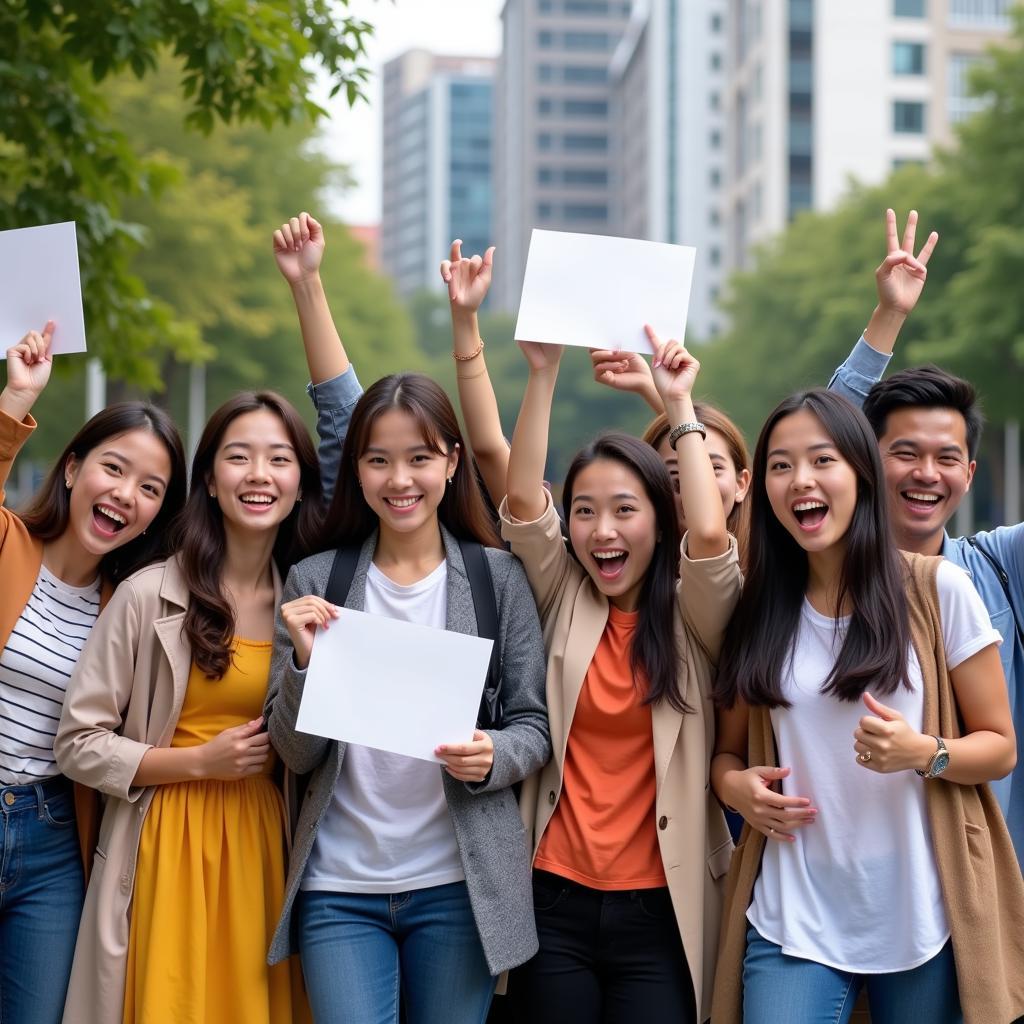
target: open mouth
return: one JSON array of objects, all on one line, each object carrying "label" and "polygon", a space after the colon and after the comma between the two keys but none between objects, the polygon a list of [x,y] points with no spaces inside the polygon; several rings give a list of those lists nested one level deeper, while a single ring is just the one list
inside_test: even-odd
[{"label": "open mouth", "polygon": [[593,551],[592,554],[601,578],[607,580],[613,580],[619,577],[622,573],[629,556],[627,552],[619,549],[604,551]]},{"label": "open mouth", "polygon": [[413,496],[389,497],[384,497],[384,503],[397,512],[402,513],[407,513],[419,504],[422,501],[423,495],[417,495]]},{"label": "open mouth", "polygon": [[109,537],[115,536],[126,527],[127,523],[126,517],[111,506],[98,504],[93,506],[93,523],[95,528],[102,536]]},{"label": "open mouth", "polygon": [[912,490],[907,490],[900,493],[902,499],[913,513],[924,516],[931,514],[942,500],[942,496],[934,493]]},{"label": "open mouth", "polygon": [[268,509],[276,502],[276,498],[272,495],[260,493],[248,493],[240,496],[239,500],[242,504],[255,511],[262,511]]},{"label": "open mouth", "polygon": [[809,531],[816,530],[823,522],[828,512],[829,506],[825,503],[815,498],[795,503],[791,508],[802,530]]}]

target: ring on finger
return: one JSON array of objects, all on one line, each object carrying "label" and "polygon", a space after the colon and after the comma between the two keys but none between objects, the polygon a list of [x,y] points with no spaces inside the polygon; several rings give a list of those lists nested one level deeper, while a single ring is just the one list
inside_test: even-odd
[{"label": "ring on finger", "polygon": [[869,750],[862,753],[858,754],[857,758],[858,762],[862,764],[866,764],[870,762],[872,757],[872,752]]},{"label": "ring on finger", "polygon": [[776,831],[774,827],[770,827],[769,831],[769,835],[773,835]]}]

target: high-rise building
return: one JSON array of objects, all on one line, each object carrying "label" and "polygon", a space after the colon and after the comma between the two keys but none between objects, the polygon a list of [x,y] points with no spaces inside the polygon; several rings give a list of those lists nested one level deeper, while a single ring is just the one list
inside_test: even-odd
[{"label": "high-rise building", "polygon": [[719,332],[720,319],[716,306],[724,271],[725,228],[723,211],[726,135],[722,96],[725,85],[726,25],[727,0],[635,0],[630,22],[612,60],[614,218],[617,232],[625,236],[696,246],[697,254],[687,325],[689,338],[706,339]]},{"label": "high-rise building", "polygon": [[610,61],[626,27],[630,10],[630,0],[507,0],[502,12],[503,48],[496,79],[495,133],[495,242],[498,247],[492,293],[497,309],[513,310],[518,306],[531,231],[534,227],[600,234],[616,234],[613,220]]},{"label": "high-rise building", "polygon": [[729,226],[728,262],[731,269],[745,265],[752,245],[777,233],[802,209],[826,209],[834,205],[854,179],[868,184],[881,181],[899,164],[926,161],[934,144],[950,142],[952,125],[977,106],[967,94],[967,71],[988,45],[1007,32],[1011,0],[858,0],[854,3],[813,0],[729,0],[729,70],[725,101],[730,136],[726,214]]},{"label": "high-rise building", "polygon": [[493,235],[492,136],[493,79],[494,63],[491,59],[437,56],[422,50],[412,50],[384,64],[383,79],[382,212],[380,257],[383,268],[393,279],[399,293],[406,296],[420,289],[441,287],[438,267],[454,238],[462,237],[466,254],[482,253]]}]

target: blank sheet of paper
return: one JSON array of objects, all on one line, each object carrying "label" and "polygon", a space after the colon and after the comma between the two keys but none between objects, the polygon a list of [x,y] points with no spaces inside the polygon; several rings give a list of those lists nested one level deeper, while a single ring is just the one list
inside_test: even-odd
[{"label": "blank sheet of paper", "polygon": [[52,352],[57,354],[87,351],[75,227],[74,221],[0,232],[0,358],[30,330],[42,331],[48,319],[56,323]]},{"label": "blank sheet of paper", "polygon": [[649,353],[653,350],[643,328],[649,323],[663,341],[684,339],[696,249],[689,247],[632,239],[534,229],[532,234],[515,336],[516,341],[535,341],[582,347],[614,349]]},{"label": "blank sheet of paper", "polygon": [[296,728],[302,732],[437,762],[434,750],[439,744],[469,742],[473,737],[493,641],[343,608],[327,630],[318,629],[308,667]]}]

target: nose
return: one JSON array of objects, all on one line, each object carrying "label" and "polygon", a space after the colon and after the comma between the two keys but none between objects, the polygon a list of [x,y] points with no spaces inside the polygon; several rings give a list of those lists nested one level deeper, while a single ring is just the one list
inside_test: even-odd
[{"label": "nose", "polygon": [[794,467],[791,485],[792,489],[796,491],[805,491],[811,489],[815,484],[813,468],[809,462],[801,460]]},{"label": "nose", "polygon": [[604,515],[599,515],[594,526],[594,538],[599,542],[605,542],[615,538],[617,535],[617,531],[614,520],[610,516]]},{"label": "nose", "polygon": [[251,482],[259,481],[264,482],[269,479],[268,462],[262,457],[255,457],[250,461],[247,479]]},{"label": "nose", "polygon": [[939,477],[937,464],[934,459],[929,456],[924,456],[918,460],[913,470],[913,478],[923,483],[934,483],[938,481]]},{"label": "nose", "polygon": [[389,482],[389,485],[396,490],[400,490],[408,487],[411,483],[411,475],[407,465],[403,462],[397,461],[392,464]]}]

